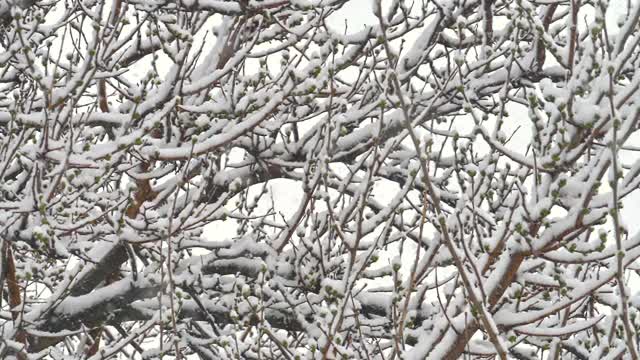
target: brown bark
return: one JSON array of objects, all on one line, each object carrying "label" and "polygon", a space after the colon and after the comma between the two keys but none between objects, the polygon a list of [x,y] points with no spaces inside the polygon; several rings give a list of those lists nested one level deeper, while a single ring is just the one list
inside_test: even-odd
[{"label": "brown bark", "polygon": [[[17,279],[16,266],[10,244],[5,244],[7,246],[5,255],[6,267],[5,278],[8,290],[8,295],[12,318],[14,322],[14,326],[18,326],[19,314],[17,311],[18,307],[22,304],[21,295],[21,289]],[[14,340],[25,345],[25,349],[28,346],[26,334],[23,330],[18,329]],[[26,359],[22,353],[18,355],[20,359]]]},{"label": "brown bark", "polygon": [[[538,42],[537,46],[536,61],[537,59],[538,70],[541,70],[544,64],[546,57],[546,50],[542,38]],[[558,4],[554,3],[549,5],[546,13],[543,19],[543,26],[545,33],[548,31],[551,21],[552,23],[554,13],[557,8]]]},{"label": "brown bark", "polygon": [[[98,93],[99,107],[102,112],[109,112],[109,108],[107,99],[106,88],[106,80],[101,78],[98,82]],[[109,22],[111,26],[117,25],[117,21],[120,16],[120,14],[122,7],[122,0],[113,0],[113,7],[110,15]]]}]

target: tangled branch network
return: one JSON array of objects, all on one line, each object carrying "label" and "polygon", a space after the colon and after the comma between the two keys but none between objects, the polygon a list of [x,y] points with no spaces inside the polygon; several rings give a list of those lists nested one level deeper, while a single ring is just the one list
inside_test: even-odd
[{"label": "tangled branch network", "polygon": [[[20,359],[638,359],[640,328],[638,189],[640,185],[640,5],[639,1],[573,0],[377,0],[354,4],[355,0],[0,0],[0,359]],[[365,25],[352,25],[356,15],[368,19]]]}]

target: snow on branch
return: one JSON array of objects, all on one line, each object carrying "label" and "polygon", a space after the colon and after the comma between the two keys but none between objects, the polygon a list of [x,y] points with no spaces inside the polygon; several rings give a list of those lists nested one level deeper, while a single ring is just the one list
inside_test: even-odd
[{"label": "snow on branch", "polygon": [[640,181],[638,92],[640,88],[640,4],[619,1],[443,0],[379,2],[298,0],[68,1],[0,0],[0,305],[0,358],[173,359],[517,359],[611,358],[638,359],[640,226],[635,222]]}]

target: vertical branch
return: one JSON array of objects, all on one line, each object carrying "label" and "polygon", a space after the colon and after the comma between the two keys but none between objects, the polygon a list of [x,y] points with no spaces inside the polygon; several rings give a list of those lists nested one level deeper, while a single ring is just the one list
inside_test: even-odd
[{"label": "vertical branch", "polygon": [[484,27],[484,36],[483,38],[484,46],[490,46],[493,41],[493,14],[492,10],[493,0],[483,0],[482,3],[483,7]]},{"label": "vertical branch", "polygon": [[573,68],[575,60],[575,56],[577,44],[578,36],[578,28],[577,30],[578,22],[578,15],[579,9],[581,5],[581,0],[571,0],[571,15],[570,38],[570,45],[568,61],[568,67],[571,73],[573,73]]},{"label": "vertical branch", "polygon": [[[17,279],[17,275],[14,257],[9,243],[5,242],[6,249],[5,254],[5,270],[6,282],[8,290],[8,296],[12,319],[14,323],[14,326],[19,326],[20,320],[19,314],[15,311],[22,303],[20,286]],[[18,342],[27,346],[27,341],[26,334],[23,330],[17,329],[15,339]]]},{"label": "vertical branch", "polygon": [[[107,113],[109,112],[109,108],[107,99],[106,84],[106,80],[103,78],[98,80],[98,88],[97,90],[99,102],[99,107],[102,112]],[[87,357],[90,357],[96,354],[99,348],[101,336],[103,329],[101,327],[90,330],[90,333],[93,343],[86,352]],[[113,3],[109,18],[109,24],[115,27],[120,16],[122,4],[122,0],[113,0]],[[136,206],[135,210],[136,214],[142,202],[137,200],[128,210]],[[136,193],[136,198],[138,197],[138,193]]]},{"label": "vertical branch", "polygon": [[[109,112],[109,108],[107,99],[106,86],[106,81],[104,78],[98,80],[98,90],[97,88],[99,103],[99,107],[101,111],[106,113]],[[109,24],[115,27],[120,16],[122,5],[122,0],[113,0],[113,6],[110,15],[109,20]]]},{"label": "vertical branch", "polygon": [[[615,72],[611,68],[609,71],[609,86],[608,97],[610,108],[610,114],[613,125],[611,130],[612,134],[612,138],[610,142],[612,176],[610,176],[610,186],[612,190],[612,208],[610,212],[613,220],[615,241],[616,245],[616,261],[617,271],[616,278],[619,294],[619,307],[621,307],[621,315],[625,336],[626,344],[630,355],[633,360],[638,360],[638,354],[636,346],[634,326],[631,323],[629,312],[628,295],[625,286],[625,253],[622,238],[620,221],[619,216],[619,193],[618,185],[621,175],[619,171],[618,154],[618,131],[621,127],[621,120],[617,116],[613,97],[614,91],[614,80]],[[609,43],[607,31],[605,30],[607,48]],[[610,52],[608,52],[610,62],[611,58]]]},{"label": "vertical branch", "polygon": [[107,99],[106,90],[106,80],[104,79],[99,79],[98,82],[98,91],[99,107],[102,112],[108,113],[109,111],[108,103]]},{"label": "vertical branch", "polygon": [[[538,41],[537,45],[536,62],[537,60],[538,71],[542,70],[546,57],[546,49],[544,45],[544,41],[541,37]],[[557,3],[553,3],[548,6],[545,15],[543,19],[543,23],[544,33],[548,32],[549,27],[553,19],[553,16],[556,10],[558,5]]]}]

